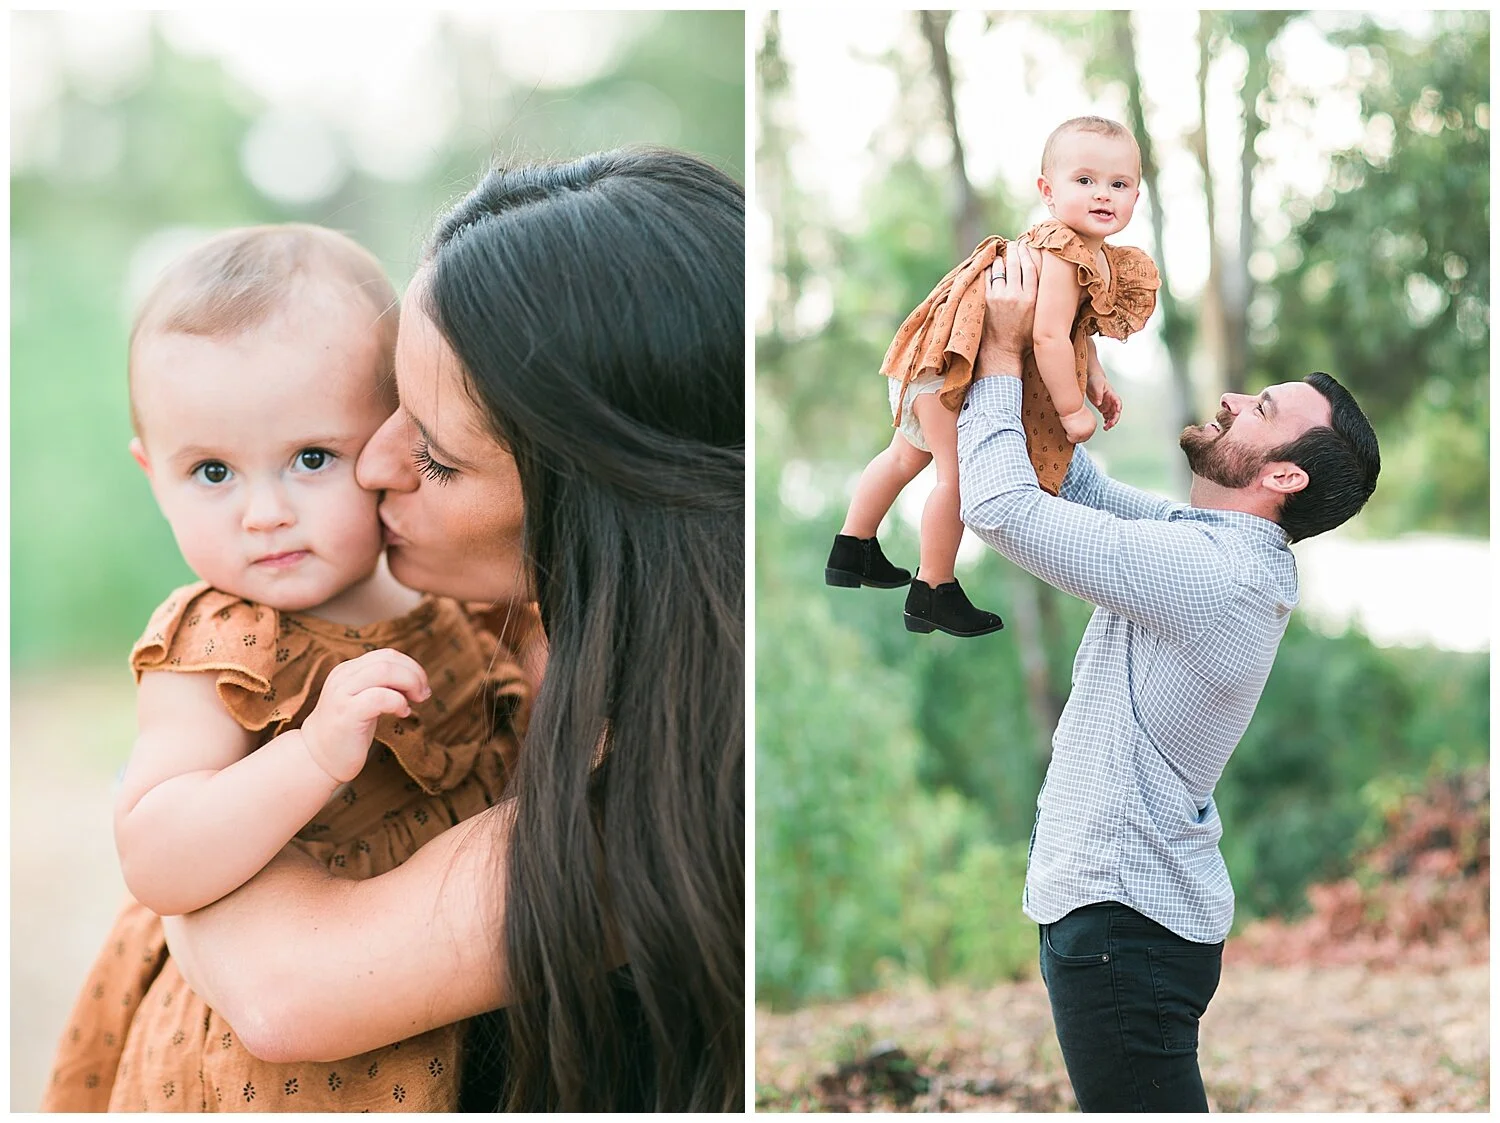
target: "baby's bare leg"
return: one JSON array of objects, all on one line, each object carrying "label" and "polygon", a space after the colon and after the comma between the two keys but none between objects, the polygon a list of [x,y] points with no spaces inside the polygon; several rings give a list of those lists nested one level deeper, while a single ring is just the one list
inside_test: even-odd
[{"label": "baby's bare leg", "polygon": [[880,521],[884,518],[902,489],[915,478],[932,459],[932,455],[916,448],[898,431],[888,447],[871,460],[858,481],[841,533],[861,539],[875,537]]},{"label": "baby's bare leg", "polygon": [[925,394],[916,398],[913,407],[936,466],[937,484],[926,501],[921,522],[919,579],[932,587],[954,581],[954,566],[963,528],[960,518],[957,443],[957,414],[942,405],[939,394]]}]

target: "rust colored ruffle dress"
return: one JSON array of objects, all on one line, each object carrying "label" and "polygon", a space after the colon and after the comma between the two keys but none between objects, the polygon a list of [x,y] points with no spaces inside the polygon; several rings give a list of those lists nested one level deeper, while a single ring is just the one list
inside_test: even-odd
[{"label": "rust colored ruffle dress", "polygon": [[[260,606],[198,583],[176,591],[155,613],[130,657],[137,676],[147,670],[216,673],[219,698],[244,728],[263,734],[260,744],[297,725],[311,712],[328,672],[340,662],[383,646],[403,650],[425,667],[433,693],[409,719],[381,718],[366,767],[342,787],[294,842],[339,876],[362,880],[392,869],[449,827],[488,808],[500,797],[505,766],[521,730],[527,693],[517,666],[497,657],[497,641],[452,600],[429,597],[401,618],[356,628]],[[228,1024],[191,991],[168,954],[159,918],[133,899],[124,905],[64,1029],[43,1111],[453,1111],[458,1103],[461,1025],[446,1026],[364,1054],[329,1063],[268,1064],[247,1053]]]},{"label": "rust colored ruffle dress", "polygon": [[[1005,244],[997,237],[989,237],[938,283],[929,295],[903,322],[885,356],[880,373],[905,385],[915,380],[940,376],[944,382],[940,398],[949,410],[959,410],[971,382],[985,314],[985,277]],[[1053,219],[1033,226],[1026,234],[1029,243],[1076,266],[1082,294],[1072,333],[1079,390],[1085,390],[1087,374],[1087,335],[1100,334],[1122,340],[1141,329],[1154,310],[1160,279],[1151,258],[1136,248],[1102,244],[1110,276],[1100,273],[1095,257],[1071,228]],[[1068,440],[1030,351],[1024,361],[1022,414],[1030,457],[1041,487],[1055,495],[1071,461],[1073,446]]]}]

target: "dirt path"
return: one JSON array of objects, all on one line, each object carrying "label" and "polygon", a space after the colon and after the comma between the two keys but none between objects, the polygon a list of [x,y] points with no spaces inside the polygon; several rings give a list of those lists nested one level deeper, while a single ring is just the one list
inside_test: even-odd
[{"label": "dirt path", "polygon": [[66,684],[56,676],[18,676],[12,680],[11,780],[11,1110],[34,1111],[38,1107],[55,1044],[88,969],[126,893],[116,863],[111,830],[112,784],[128,753],[134,731],[134,691],[129,672],[122,666],[70,675]]},{"label": "dirt path", "polygon": [[[1486,1111],[1489,1103],[1489,971],[1486,965],[1457,967],[1441,973],[1333,968],[1272,968],[1230,966],[1201,1027],[1201,1063],[1213,1110],[1265,1112]],[[983,1111],[1076,1111],[1061,1060],[1042,983],[1033,981],[975,991],[956,988],[889,993],[782,1015],[757,1012],[756,1097],[761,1110],[814,1110],[840,1087],[818,1084],[819,1077],[885,1041],[900,1046],[930,1082],[910,1106],[912,1110]],[[850,1108],[890,1107],[856,1097]]]}]

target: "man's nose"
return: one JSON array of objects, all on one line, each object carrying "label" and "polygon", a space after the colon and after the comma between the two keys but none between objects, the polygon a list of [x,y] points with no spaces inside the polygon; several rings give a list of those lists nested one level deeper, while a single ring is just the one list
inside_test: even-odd
[{"label": "man's nose", "polygon": [[355,470],[356,482],[367,491],[413,491],[418,482],[409,452],[411,445],[406,423],[398,410],[390,416],[367,442],[356,462]]},{"label": "man's nose", "polygon": [[1247,402],[1253,400],[1247,395],[1231,393],[1226,393],[1221,398],[1221,408],[1236,416],[1241,412]]}]

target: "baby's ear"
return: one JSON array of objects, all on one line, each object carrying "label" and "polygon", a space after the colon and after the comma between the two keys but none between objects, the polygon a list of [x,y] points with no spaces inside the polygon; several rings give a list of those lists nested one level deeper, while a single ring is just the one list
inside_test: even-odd
[{"label": "baby's ear", "polygon": [[131,456],[140,467],[150,481],[152,474],[152,469],[144,447],[140,439],[137,437],[132,439],[129,445],[129,451]]}]

